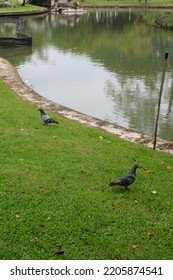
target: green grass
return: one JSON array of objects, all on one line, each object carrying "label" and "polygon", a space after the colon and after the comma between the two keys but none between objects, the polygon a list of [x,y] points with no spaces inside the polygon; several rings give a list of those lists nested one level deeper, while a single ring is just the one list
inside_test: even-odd
[{"label": "green grass", "polygon": [[34,11],[38,11],[42,9],[42,7],[29,4],[27,4],[24,6],[22,6],[20,2],[16,1],[8,1],[14,4],[15,2],[16,6],[15,8],[0,8],[0,13],[13,12],[23,12]]},{"label": "green grass", "polygon": [[[1,158],[0,189],[0,203],[1,207],[0,224],[0,259],[7,259],[142,259],[173,259],[173,241],[172,237],[173,227],[172,220],[173,206],[172,202],[173,196],[173,156],[145,148],[139,145],[122,140],[100,130],[85,126],[48,112],[53,117],[59,120],[59,125],[42,125],[37,106],[21,99],[8,87],[0,80],[1,128],[0,154]],[[129,192],[120,187],[108,187],[106,184],[129,171],[135,160],[143,167],[137,170],[137,180]],[[64,250],[64,254],[58,256],[54,253],[60,250]],[[154,190],[157,194],[151,194]],[[62,248],[57,244],[62,244]]]}]

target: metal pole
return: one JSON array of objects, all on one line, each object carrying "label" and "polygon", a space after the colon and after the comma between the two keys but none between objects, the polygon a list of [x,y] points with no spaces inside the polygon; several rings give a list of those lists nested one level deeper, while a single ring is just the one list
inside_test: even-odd
[{"label": "metal pole", "polygon": [[165,76],[166,68],[167,66],[168,52],[165,52],[165,60],[164,67],[163,71],[161,84],[159,96],[158,105],[157,116],[155,128],[154,140],[154,144],[153,148],[154,150],[156,149],[157,135],[158,126],[159,120],[160,110],[161,102],[163,87]]}]

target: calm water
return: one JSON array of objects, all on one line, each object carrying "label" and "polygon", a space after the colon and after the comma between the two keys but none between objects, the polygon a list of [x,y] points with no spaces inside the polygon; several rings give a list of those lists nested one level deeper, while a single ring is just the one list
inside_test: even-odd
[{"label": "calm water", "polygon": [[[112,10],[91,12],[79,17],[46,14],[41,16],[25,17],[22,31],[31,34],[33,38],[33,48],[26,48],[0,49],[0,56],[6,58],[15,65],[23,80],[42,96],[63,105],[87,114],[152,136],[154,131],[158,100],[164,61],[165,50],[169,52],[168,64],[164,84],[160,119],[159,124],[159,136],[164,139],[173,140],[173,53],[173,33],[159,30],[147,24],[152,12],[139,11],[133,12]],[[15,24],[4,21],[0,23],[0,36],[10,36],[15,34]]]}]

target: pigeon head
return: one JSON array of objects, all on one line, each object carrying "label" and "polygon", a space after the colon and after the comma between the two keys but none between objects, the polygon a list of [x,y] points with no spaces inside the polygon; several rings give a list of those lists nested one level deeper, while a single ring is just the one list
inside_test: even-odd
[{"label": "pigeon head", "polygon": [[41,114],[45,114],[44,110],[41,108],[37,109],[39,110]]},{"label": "pigeon head", "polygon": [[139,166],[138,164],[135,164],[132,168],[130,172],[128,173],[133,174],[137,175],[136,174],[136,169],[140,167]]}]

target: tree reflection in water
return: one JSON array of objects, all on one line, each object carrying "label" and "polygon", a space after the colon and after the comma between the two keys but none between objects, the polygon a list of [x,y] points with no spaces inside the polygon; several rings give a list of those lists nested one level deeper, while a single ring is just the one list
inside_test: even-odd
[{"label": "tree reflection in water", "polygon": [[[21,53],[21,55],[11,55],[17,50],[11,50],[7,53],[5,49],[1,49],[1,56],[9,59],[17,68],[24,80],[29,79],[34,86],[34,89],[48,98],[55,98],[56,102],[93,116],[142,132],[149,135],[153,135],[155,123],[160,85],[163,68],[163,63],[165,50],[169,52],[169,58],[164,87],[161,109],[161,117],[159,123],[159,137],[173,141],[173,119],[172,108],[173,98],[172,49],[173,39],[171,32],[164,32],[153,27],[145,22],[146,14],[157,13],[150,11],[132,11],[106,10],[104,11],[90,11],[86,14],[81,16],[72,16],[54,15],[52,14],[28,17],[25,18],[24,32],[31,34],[33,38],[33,44],[32,51]],[[1,23],[0,28],[1,34],[5,35],[13,32],[13,24]]]}]

